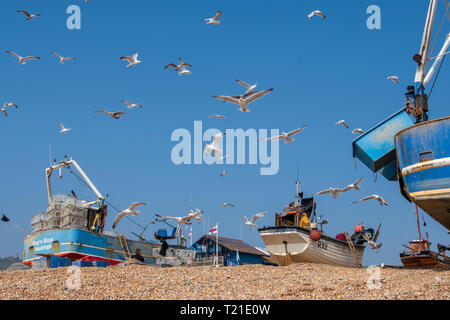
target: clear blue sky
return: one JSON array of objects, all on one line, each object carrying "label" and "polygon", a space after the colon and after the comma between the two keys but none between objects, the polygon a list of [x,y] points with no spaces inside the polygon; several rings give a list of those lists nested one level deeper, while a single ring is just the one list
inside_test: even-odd
[{"label": "clear blue sky", "polygon": [[[413,83],[415,67],[412,57],[419,49],[429,1],[355,1],[276,1],[200,0],[192,1],[92,0],[87,4],[80,0],[40,1],[23,0],[0,2],[0,27],[2,34],[0,45],[0,102],[15,101],[19,106],[18,110],[9,110],[8,118],[0,117],[1,152],[0,165],[0,210],[28,231],[31,216],[46,209],[47,200],[44,169],[49,165],[49,144],[58,161],[66,155],[75,158],[104,195],[109,194],[113,205],[123,210],[134,200],[148,203],[135,219],[140,225],[151,221],[156,213],[179,216],[196,207],[203,209],[211,227],[219,221],[220,236],[240,238],[242,218],[264,210],[270,213],[258,222],[261,226],[274,224],[274,215],[293,199],[295,192],[296,166],[299,162],[302,191],[308,194],[333,186],[344,186],[365,176],[361,192],[349,192],[336,199],[326,196],[318,198],[318,212],[330,220],[325,230],[332,236],[344,231],[352,232],[355,225],[362,221],[369,226],[383,225],[380,240],[383,244],[379,254],[368,248],[363,264],[401,264],[398,255],[403,249],[402,244],[417,237],[413,206],[400,195],[398,184],[386,181],[380,174],[376,182],[371,172],[359,162],[355,172],[351,143],[354,137],[349,130],[333,125],[337,121],[345,118],[352,128],[368,129],[403,107],[405,87]],[[174,166],[170,160],[172,131],[178,128],[192,129],[194,120],[204,120],[203,128],[274,128],[289,130],[308,125],[292,145],[280,144],[280,172],[273,176],[260,176],[258,165],[222,166]],[[235,83],[236,79],[259,84],[261,89],[275,88],[273,92],[254,104],[251,113],[240,113],[235,106],[215,100],[212,95],[241,93],[242,89]],[[448,91],[450,75],[445,64],[430,101],[432,119],[449,115]],[[22,252],[22,235],[7,224],[0,224],[0,257]],[[66,172],[61,182],[56,176],[53,181],[55,192],[68,193],[73,188],[80,197],[93,199],[93,195]],[[118,120],[92,112],[96,110],[126,111],[122,98],[143,104],[143,108]],[[448,235],[444,228],[425,214],[428,232],[434,248],[437,242],[448,244]],[[380,5],[382,14],[382,30],[368,30],[366,8],[373,4]],[[82,30],[68,30],[66,8],[72,4],[81,6]],[[162,67],[180,57],[192,64],[192,75],[183,77]],[[352,201],[373,193],[383,195],[391,205],[383,208],[373,201],[353,206]],[[258,232],[242,228],[244,241],[264,248]],[[42,59],[21,65],[5,50],[11,50],[23,55],[37,55]],[[119,57],[136,52],[143,63],[130,70]],[[205,25],[200,19],[214,16],[217,10],[222,10],[221,25]],[[130,235],[139,229],[129,221],[124,219],[117,229]],[[50,51],[78,58],[61,66]],[[327,14],[326,20],[316,17],[309,21],[305,15],[318,8]],[[208,114],[225,114],[231,121],[206,120]],[[27,10],[42,16],[28,21],[17,10]],[[204,226],[194,222],[194,241],[203,234]],[[61,136],[56,120],[73,130]],[[391,75],[399,75],[401,85],[396,85],[385,78]],[[116,212],[111,208],[107,228],[111,227]],[[438,14],[437,29],[445,7],[441,1]],[[236,208],[221,208],[220,202],[233,202]],[[220,179],[219,172],[229,170],[231,174]],[[190,204],[187,197],[199,198],[198,202]],[[443,35],[449,31],[448,20],[443,28]],[[155,227],[145,234],[150,239]],[[444,43],[442,36],[435,51]]]}]

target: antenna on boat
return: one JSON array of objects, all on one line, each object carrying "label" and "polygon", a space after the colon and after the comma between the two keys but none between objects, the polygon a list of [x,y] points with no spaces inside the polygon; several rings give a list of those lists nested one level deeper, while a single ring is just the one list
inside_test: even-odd
[{"label": "antenna on boat", "polygon": [[49,165],[51,168],[52,164],[52,157],[51,150],[51,146],[49,143]]},{"label": "antenna on boat", "polygon": [[299,165],[297,160],[297,170],[296,187],[296,192],[297,190],[296,194],[295,199],[296,197],[296,203],[299,204],[300,193],[299,186],[300,182],[299,181]]}]

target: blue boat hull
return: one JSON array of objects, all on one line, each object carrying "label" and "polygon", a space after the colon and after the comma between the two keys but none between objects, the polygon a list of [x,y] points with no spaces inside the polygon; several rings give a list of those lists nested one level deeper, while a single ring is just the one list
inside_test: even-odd
[{"label": "blue boat hull", "polygon": [[397,163],[399,170],[401,193],[409,200],[415,203],[446,228],[450,230],[450,126],[450,117],[447,117],[421,123],[410,127],[401,131],[396,135],[395,140],[397,156]]},{"label": "blue boat hull", "polygon": [[[70,258],[75,260],[86,258],[92,260],[106,261],[113,265],[125,261],[124,253],[121,246],[120,241],[117,237],[102,234],[98,234],[84,230],[73,228],[68,229],[61,229],[43,232],[27,236],[24,241],[23,264],[30,264],[33,260],[45,255],[56,255]],[[140,249],[144,258],[146,264],[156,264],[155,248],[158,252],[161,246],[158,242],[144,242],[126,239],[131,254],[135,253],[136,249]]]}]

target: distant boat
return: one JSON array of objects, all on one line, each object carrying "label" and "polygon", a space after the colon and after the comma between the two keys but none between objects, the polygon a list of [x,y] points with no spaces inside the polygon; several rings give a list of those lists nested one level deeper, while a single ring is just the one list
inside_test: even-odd
[{"label": "distant boat", "polygon": [[[437,269],[450,270],[450,257],[445,256],[445,250],[449,248],[446,247],[441,250],[443,251],[437,253],[430,250],[431,243],[427,240],[423,239],[422,238],[420,227],[418,209],[416,205],[416,219],[418,231],[419,240],[414,240],[409,242],[408,251],[404,251],[400,254],[400,258],[404,267],[407,268],[432,269]],[[438,251],[441,251],[438,247]]]},{"label": "distant boat", "polygon": [[[313,198],[303,198],[300,202],[297,183],[297,200],[289,205],[279,214],[275,214],[275,226],[271,226],[257,229],[265,244],[266,249],[271,255],[268,260],[279,265],[288,265],[292,263],[312,262],[345,267],[361,267],[365,246],[365,241],[362,236],[364,234],[370,239],[376,241],[376,236],[373,229],[366,229],[361,224],[355,228],[355,233],[351,236],[347,233],[341,233],[334,238],[326,235],[323,231],[323,225],[329,222],[325,220],[318,221],[316,213],[316,204]],[[302,221],[304,214],[309,222],[305,224],[306,219]],[[321,225],[320,231],[316,226]]]}]

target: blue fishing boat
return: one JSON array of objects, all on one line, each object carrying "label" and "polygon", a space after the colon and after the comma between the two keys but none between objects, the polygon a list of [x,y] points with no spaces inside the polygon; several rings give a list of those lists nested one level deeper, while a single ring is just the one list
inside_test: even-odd
[{"label": "blue fishing boat", "polygon": [[420,123],[416,125],[400,131],[395,137],[397,156],[399,170],[401,193],[409,200],[415,203],[423,210],[428,213],[437,221],[448,229],[450,229],[450,123],[450,117]]},{"label": "blue fishing boat", "polygon": [[[187,264],[195,258],[195,251],[179,245],[171,246],[170,250],[165,249],[161,255],[161,242],[154,240],[148,241],[138,234],[138,240],[127,239],[125,235],[104,229],[108,208],[104,198],[80,167],[75,160],[65,160],[46,169],[48,197],[48,204],[46,212],[34,215],[31,220],[31,230],[24,240],[23,263],[32,266],[33,261],[37,261],[43,257],[59,256],[73,260],[92,261],[103,261],[111,265],[135,260],[150,265],[159,265],[164,264],[165,266]],[[50,179],[53,172],[65,168],[74,173],[72,167],[77,169],[85,183],[96,195],[97,199],[90,202],[79,199],[73,191],[71,195],[52,194]],[[180,235],[178,226],[176,235]]]},{"label": "blue fishing boat", "polygon": [[[429,94],[428,85],[436,70],[440,70],[450,44],[450,33],[449,33],[439,54],[434,57],[430,57],[430,46],[438,0],[430,0],[425,28],[419,53],[412,58],[417,64],[415,80],[415,86],[409,86],[405,94],[406,102],[405,107],[398,112],[353,141],[353,155],[374,172],[380,171],[389,181],[398,181],[401,193],[407,200],[413,202],[450,231],[450,117],[432,120],[428,120],[428,100]],[[449,14],[447,6],[445,14]],[[434,61],[430,68],[428,65]]]}]

